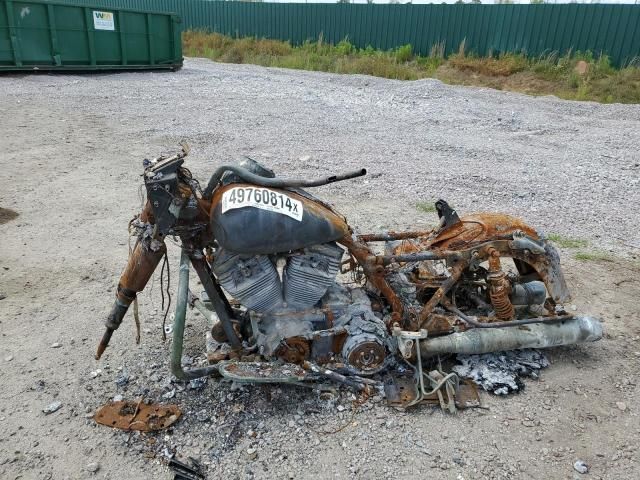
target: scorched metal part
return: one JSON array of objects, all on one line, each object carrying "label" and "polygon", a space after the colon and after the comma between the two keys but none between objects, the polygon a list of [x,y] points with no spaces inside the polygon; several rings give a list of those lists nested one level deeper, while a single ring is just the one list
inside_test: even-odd
[{"label": "scorched metal part", "polygon": [[[361,391],[385,390],[389,403],[399,408],[431,401],[451,411],[467,405],[471,390],[453,373],[446,373],[434,359],[447,354],[476,354],[533,347],[539,348],[595,341],[603,336],[599,320],[568,313],[563,306],[570,298],[557,251],[539,232],[516,217],[486,212],[461,216],[442,199],[435,204],[440,224],[430,231],[356,233],[343,215],[304,189],[363,176],[365,169],[315,180],[294,180],[277,177],[273,172],[249,158],[237,166],[220,166],[203,189],[184,164],[189,148],[184,144],[181,153],[144,162],[144,179],[148,202],[131,225],[138,239],[119,282],[115,301],[95,357],[100,358],[138,292],[142,291],[166,253],[165,237],[177,237],[182,244],[177,303],[174,319],[171,370],[178,379],[187,380],[213,374],[248,383],[280,382],[296,384],[325,378]],[[207,352],[210,366],[185,370],[181,364],[185,317],[188,306],[197,307],[208,321]],[[188,288],[190,266],[195,270],[205,292],[195,295]]]}]

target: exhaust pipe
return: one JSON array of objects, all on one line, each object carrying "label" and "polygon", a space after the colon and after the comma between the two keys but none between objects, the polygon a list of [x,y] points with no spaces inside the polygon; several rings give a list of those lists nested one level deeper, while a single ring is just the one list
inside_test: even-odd
[{"label": "exhaust pipe", "polygon": [[421,341],[420,347],[421,355],[426,358],[436,355],[448,353],[465,354],[481,354],[502,351],[529,348],[544,348],[596,341],[601,339],[603,335],[602,323],[598,319],[590,317],[574,317],[569,319],[551,323],[541,323],[509,327],[489,329],[483,329],[477,328],[440,337],[428,338]]}]

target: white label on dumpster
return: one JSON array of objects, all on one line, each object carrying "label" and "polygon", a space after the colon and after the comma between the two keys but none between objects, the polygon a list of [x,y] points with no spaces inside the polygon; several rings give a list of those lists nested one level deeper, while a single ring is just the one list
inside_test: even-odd
[{"label": "white label on dumpster", "polygon": [[114,17],[113,12],[93,11],[93,15],[94,27],[97,30],[108,30],[115,31]]}]

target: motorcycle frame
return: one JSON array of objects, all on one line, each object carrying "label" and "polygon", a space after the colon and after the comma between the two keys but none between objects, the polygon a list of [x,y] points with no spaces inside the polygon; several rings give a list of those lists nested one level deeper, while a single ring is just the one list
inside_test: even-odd
[{"label": "motorcycle frame", "polygon": [[[480,324],[451,306],[445,296],[458,281],[465,270],[474,262],[480,262],[489,257],[491,248],[501,250],[516,258],[520,256],[536,263],[529,252],[518,253],[511,248],[507,240],[490,241],[465,250],[443,250],[439,251],[425,250],[409,254],[389,255],[374,255],[369,242],[425,238],[433,231],[377,234],[368,234],[355,237],[344,237],[339,241],[362,268],[368,281],[378,289],[392,308],[391,321],[388,325],[390,333],[397,336],[398,332],[419,332],[426,337],[435,332],[441,333],[442,325],[438,323],[440,316],[431,317],[432,310],[438,305],[442,305],[463,321],[460,330],[468,328],[497,327],[501,328],[532,323],[551,323],[571,318],[570,314],[490,324]],[[203,253],[205,246],[195,246],[193,238],[183,239],[179,272],[178,295],[174,318],[171,360],[171,371],[179,379],[188,380],[217,373],[218,369],[216,365],[201,368],[185,370],[181,363],[186,310],[189,303],[193,306],[197,300],[188,301],[189,263],[194,268],[233,349],[239,352],[243,346],[232,324],[238,320],[233,317],[233,310],[211,270]],[[452,265],[449,277],[423,306],[419,312],[408,312],[398,296],[385,279],[385,266],[397,263],[413,262],[426,260],[443,260]],[[213,327],[210,316],[205,315],[209,323],[209,327]],[[443,328],[451,329],[448,324]]]},{"label": "motorcycle frame", "polygon": [[[538,244],[533,242],[531,249],[514,250],[513,240],[499,239],[478,244],[463,250],[431,250],[427,248],[415,253],[392,255],[378,255],[374,254],[368,241],[383,241],[426,237],[434,231],[425,231],[378,234],[367,234],[355,237],[346,236],[338,240],[362,269],[368,281],[379,290],[391,308],[391,322],[387,325],[389,332],[399,327],[403,330],[412,331],[426,330],[431,333],[442,330],[439,317],[431,315],[435,307],[442,304],[447,308],[446,296],[454,285],[459,281],[464,271],[474,263],[478,264],[488,259],[492,250],[496,250],[504,256],[519,259],[533,266],[543,280],[548,281],[545,277],[546,265],[533,250]],[[386,280],[386,266],[394,264],[423,261],[427,260],[444,260],[450,268],[450,275],[423,306],[419,312],[407,310],[401,299]],[[203,252],[205,246],[196,246],[191,239],[183,239],[183,244],[188,256],[203,286],[213,305],[233,349],[239,349],[242,343],[233,330],[233,312],[222,290],[205,259]],[[469,321],[462,316],[463,323],[469,328]],[[502,322],[502,326],[511,326],[513,322],[508,323]],[[535,324],[545,319],[535,319]],[[459,312],[454,312],[459,317]]]},{"label": "motorcycle frame", "polygon": [[[440,304],[461,321],[460,329],[475,328],[479,325],[448,304],[446,295],[460,279],[465,270],[488,259],[494,254],[515,259],[530,265],[547,287],[552,301],[565,301],[569,296],[560,267],[557,252],[529,226],[516,222],[523,229],[499,233],[501,227],[515,218],[481,213],[478,218],[488,234],[477,240],[471,237],[463,220],[441,199],[436,205],[441,225],[431,230],[355,235],[348,224],[348,234],[336,241],[345,247],[354,262],[361,267],[367,279],[387,301],[392,311],[387,326],[389,333],[398,328],[404,331],[426,330],[428,334],[451,332],[452,328],[448,320],[432,312]],[[114,305],[106,323],[107,329],[98,347],[96,358],[100,358],[108,344],[112,334],[119,326],[129,306],[139,292],[143,290],[166,251],[164,237],[168,234],[180,237],[183,250],[200,279],[233,349],[239,351],[243,343],[233,327],[235,319],[231,306],[212,272],[204,252],[215,241],[208,226],[213,194],[220,182],[224,172],[231,171],[256,184],[274,188],[285,188],[289,186],[316,186],[365,175],[366,170],[309,181],[265,178],[233,166],[221,166],[212,176],[204,192],[197,197],[196,217],[179,221],[171,209],[197,190],[188,171],[181,167],[184,158],[188,153],[188,147],[183,146],[183,151],[175,156],[151,162],[145,172],[148,200],[138,219],[142,226],[151,227],[152,234],[140,237],[120,279]],[[406,307],[385,278],[388,265],[428,260],[444,260],[451,273],[418,312]],[[419,251],[406,254],[376,255],[371,248],[370,242],[416,239],[421,247]],[[461,234],[462,244],[448,249],[449,244],[439,235],[450,233]],[[162,188],[158,188],[154,175],[161,167],[165,172]],[[502,326],[515,325],[517,322],[500,322]],[[535,323],[543,322],[548,318],[538,318]],[[185,171],[189,176],[180,180]],[[154,212],[161,212],[155,219]]]}]

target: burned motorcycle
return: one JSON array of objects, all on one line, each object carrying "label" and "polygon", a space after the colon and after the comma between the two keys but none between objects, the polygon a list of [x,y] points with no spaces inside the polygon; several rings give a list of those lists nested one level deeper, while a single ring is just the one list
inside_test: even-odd
[{"label": "burned motorcycle", "polygon": [[[119,282],[115,301],[96,355],[99,359],[137,294],[142,291],[166,252],[165,237],[179,237],[182,247],[177,304],[174,320],[171,369],[177,378],[186,380],[215,373],[240,382],[298,382],[326,377],[364,391],[382,383],[389,403],[403,407],[425,401],[435,401],[451,408],[460,403],[462,386],[456,376],[426,364],[444,354],[475,354],[515,349],[548,347],[600,340],[603,331],[597,319],[569,314],[563,306],[570,298],[556,249],[534,229],[513,216],[483,212],[461,217],[442,199],[435,204],[440,224],[433,230],[356,234],[341,213],[303,189],[364,176],[365,169],[316,180],[292,180],[276,177],[272,171],[249,159],[237,166],[219,166],[203,190],[183,164],[189,148],[185,145],[180,153],[145,162],[144,179],[148,202],[133,223],[138,239]],[[207,337],[208,367],[186,370],[181,364],[186,309],[189,304],[198,308],[209,322]],[[198,297],[188,290],[190,265],[195,270],[205,291]]]}]

